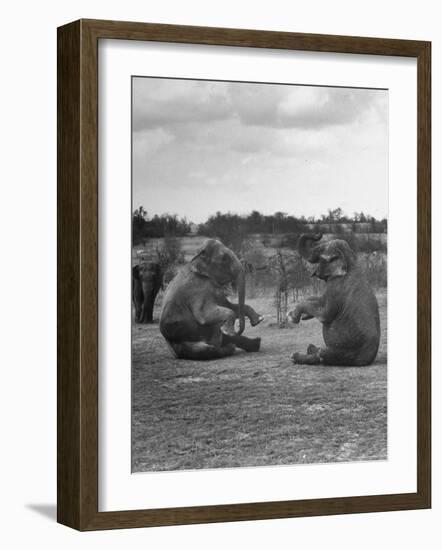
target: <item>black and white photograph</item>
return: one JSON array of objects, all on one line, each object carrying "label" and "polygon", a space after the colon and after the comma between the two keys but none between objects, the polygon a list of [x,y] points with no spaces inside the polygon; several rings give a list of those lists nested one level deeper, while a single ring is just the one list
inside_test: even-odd
[{"label": "black and white photograph", "polygon": [[387,390],[388,90],[271,83],[219,81],[133,76],[132,83],[132,335],[131,452],[133,473],[387,460]]},{"label": "black and white photograph", "polygon": [[442,524],[442,401],[437,390],[442,384],[442,245],[442,184],[442,39],[439,4],[433,1],[395,3],[376,0],[364,5],[349,0],[257,3],[249,0],[214,3],[199,0],[36,2],[3,3],[2,170],[2,368],[2,547],[6,549],[94,550],[104,544],[106,549],[266,550],[292,543],[313,550],[391,550],[437,550]]}]

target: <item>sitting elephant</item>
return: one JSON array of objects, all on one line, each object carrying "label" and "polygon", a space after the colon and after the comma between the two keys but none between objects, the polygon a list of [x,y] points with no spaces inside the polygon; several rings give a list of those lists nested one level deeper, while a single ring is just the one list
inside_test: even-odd
[{"label": "sitting elephant", "polygon": [[295,323],[315,317],[322,322],[325,347],[318,348],[312,344],[308,346],[306,354],[296,353],[292,356],[294,364],[317,364],[351,366],[363,366],[371,364],[377,355],[380,339],[380,324],[378,302],[364,274],[358,266],[356,256],[346,241],[337,239],[311,247],[312,241],[319,241],[322,237],[321,233],[316,235],[302,235],[299,240],[298,252],[311,263],[317,264],[313,274],[326,282],[326,290],[322,296],[309,298],[305,301],[300,303],[288,315],[289,319]]},{"label": "sitting elephant", "polygon": [[[264,319],[252,308],[245,304],[245,277],[242,265],[234,253],[217,240],[209,239],[205,243],[201,251],[186,265],[178,273],[170,283],[165,294],[160,319],[160,330],[177,358],[183,358],[201,360],[215,359],[232,355],[237,347],[250,351],[258,351],[260,346],[260,338],[251,339],[241,336],[245,326],[245,315],[249,318],[251,325],[255,326]],[[227,298],[227,291],[230,284],[238,290],[238,304],[231,304]],[[235,320],[239,319],[239,331],[235,332]]]},{"label": "sitting elephant", "polygon": [[155,299],[162,285],[163,277],[163,271],[160,265],[156,262],[144,262],[137,265],[132,268],[132,295],[135,308],[135,322],[140,323],[153,323],[153,310]]}]

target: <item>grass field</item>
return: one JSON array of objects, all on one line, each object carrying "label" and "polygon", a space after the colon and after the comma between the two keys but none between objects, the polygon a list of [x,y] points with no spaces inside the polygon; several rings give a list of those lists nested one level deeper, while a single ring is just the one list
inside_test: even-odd
[{"label": "grass field", "polygon": [[[248,354],[238,350],[233,357],[209,362],[200,362],[174,359],[156,325],[133,325],[132,378],[132,472],[308,463],[375,460],[387,459],[387,295],[383,292],[377,295],[380,307],[382,333],[380,349],[375,363],[368,367],[316,367],[294,366],[289,358],[295,350],[304,352],[309,343],[322,344],[321,324],[315,320],[303,322],[291,328],[281,329],[276,326],[272,298],[259,298],[247,301],[258,311],[266,315],[266,319],[256,328],[247,327],[245,335],[262,337],[262,345],[260,353]],[[155,312],[158,320],[159,308],[157,304]]]}]

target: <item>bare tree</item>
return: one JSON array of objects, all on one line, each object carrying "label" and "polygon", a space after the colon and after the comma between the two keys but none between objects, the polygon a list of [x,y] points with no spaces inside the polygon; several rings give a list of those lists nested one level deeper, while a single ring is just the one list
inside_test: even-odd
[{"label": "bare tree", "polygon": [[283,328],[288,325],[287,319],[288,305],[291,298],[292,302],[299,300],[300,293],[304,293],[307,289],[311,290],[320,284],[318,281],[311,279],[310,273],[304,261],[297,252],[287,251],[278,248],[275,255],[270,258],[269,262],[269,266],[274,274],[274,302],[276,309],[276,317],[278,325]]}]

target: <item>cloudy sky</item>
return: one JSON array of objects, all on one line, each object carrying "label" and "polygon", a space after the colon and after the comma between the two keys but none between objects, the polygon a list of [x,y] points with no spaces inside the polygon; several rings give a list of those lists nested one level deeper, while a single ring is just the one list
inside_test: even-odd
[{"label": "cloudy sky", "polygon": [[378,217],[385,217],[388,211],[388,92],[384,90],[374,90],[230,82],[183,80],[136,77],[133,81],[133,207],[143,205],[150,216],[167,212],[184,216],[198,224],[218,210],[245,213],[255,210],[268,214],[280,211],[294,215],[317,216],[331,208],[341,207],[347,215],[360,210]]}]

